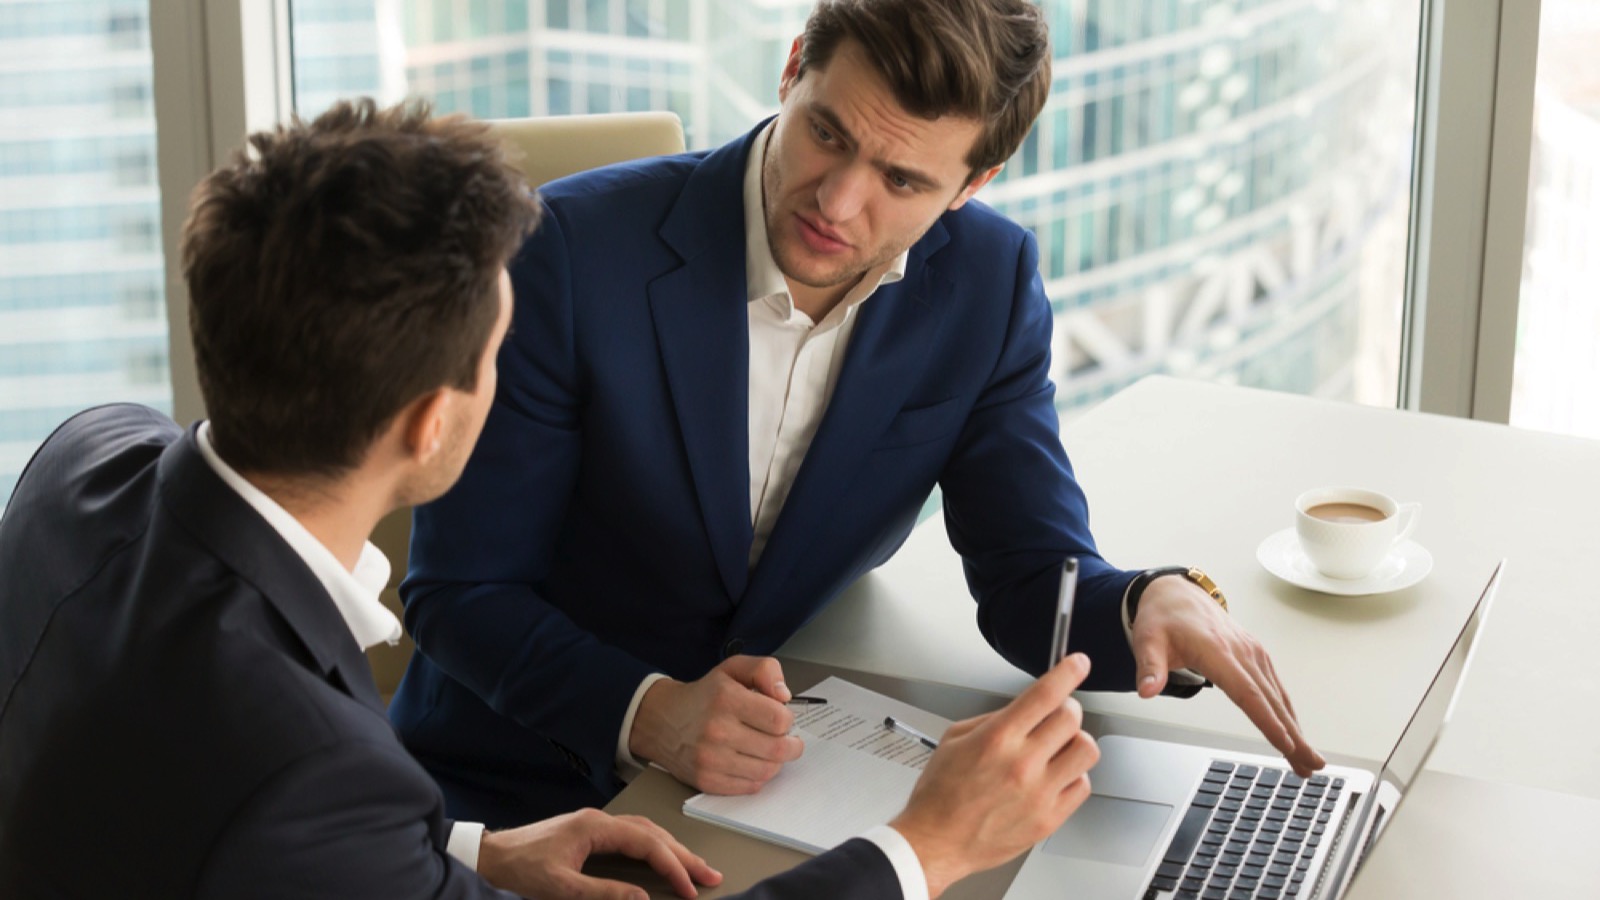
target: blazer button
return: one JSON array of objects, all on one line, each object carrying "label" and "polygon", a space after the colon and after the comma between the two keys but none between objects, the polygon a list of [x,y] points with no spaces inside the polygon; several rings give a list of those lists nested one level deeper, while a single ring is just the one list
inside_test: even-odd
[{"label": "blazer button", "polygon": [[742,638],[735,637],[728,640],[723,647],[723,656],[725,659],[741,653],[744,647],[745,643]]}]

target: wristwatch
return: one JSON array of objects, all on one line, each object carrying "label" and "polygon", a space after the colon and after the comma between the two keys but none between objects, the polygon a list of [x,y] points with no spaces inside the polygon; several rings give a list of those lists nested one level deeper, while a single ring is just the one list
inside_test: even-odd
[{"label": "wristwatch", "polygon": [[1145,570],[1135,577],[1128,587],[1126,606],[1128,622],[1134,621],[1141,596],[1148,584],[1157,578],[1172,575],[1182,576],[1197,585],[1219,604],[1224,611],[1228,611],[1228,604],[1221,590],[1205,572],[1196,567],[1173,566]]}]

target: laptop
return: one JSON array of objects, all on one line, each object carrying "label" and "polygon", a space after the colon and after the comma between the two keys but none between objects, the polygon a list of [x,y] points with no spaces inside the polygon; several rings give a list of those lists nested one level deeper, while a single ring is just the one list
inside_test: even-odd
[{"label": "laptop", "polygon": [[1092,795],[1061,828],[1032,850],[1005,896],[1006,900],[1039,900],[1070,897],[1079,900],[1235,900],[1241,898],[1328,900],[1342,896],[1369,850],[1391,820],[1401,797],[1425,764],[1448,719],[1505,565],[1504,559],[1495,568],[1467,620],[1386,761],[1375,770],[1330,766],[1307,779],[1298,778],[1280,757],[1225,751],[1201,746],[1113,735],[1100,738],[1101,760],[1091,773]]}]

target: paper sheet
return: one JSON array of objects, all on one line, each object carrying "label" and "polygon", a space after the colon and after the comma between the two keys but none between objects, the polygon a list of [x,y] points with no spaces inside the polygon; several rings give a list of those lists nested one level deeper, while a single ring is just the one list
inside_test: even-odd
[{"label": "paper sheet", "polygon": [[898,815],[932,752],[916,740],[885,728],[883,718],[891,715],[937,738],[950,721],[837,678],[830,678],[807,691],[830,702],[797,710],[795,732],[805,743],[805,752],[756,794],[745,796],[697,795],[684,803],[685,814],[806,852],[820,853]]}]

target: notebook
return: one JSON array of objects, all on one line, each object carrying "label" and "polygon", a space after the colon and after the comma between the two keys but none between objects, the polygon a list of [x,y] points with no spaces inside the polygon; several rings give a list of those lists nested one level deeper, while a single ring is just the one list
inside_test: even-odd
[{"label": "notebook", "polygon": [[1495,568],[1464,625],[1385,763],[1371,770],[1331,766],[1308,779],[1297,778],[1281,758],[1114,735],[1100,738],[1101,759],[1091,774],[1092,796],[1058,831],[1030,851],[1005,900],[1072,898],[1076,900],[1207,900],[1247,898],[1337,898],[1345,891],[1369,848],[1381,834],[1410,783],[1422,769],[1448,719],[1505,565],[1503,560]]},{"label": "notebook", "polygon": [[831,849],[874,826],[887,823],[901,811],[932,752],[916,738],[885,728],[884,719],[891,716],[931,736],[940,736],[951,721],[833,676],[805,691],[829,702],[797,709],[794,732],[806,745],[802,757],[788,764],[756,794],[736,796],[696,795],[684,802],[683,813],[773,843],[814,854]]}]

